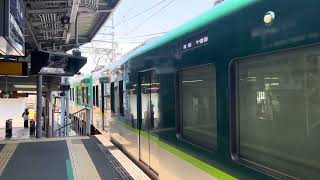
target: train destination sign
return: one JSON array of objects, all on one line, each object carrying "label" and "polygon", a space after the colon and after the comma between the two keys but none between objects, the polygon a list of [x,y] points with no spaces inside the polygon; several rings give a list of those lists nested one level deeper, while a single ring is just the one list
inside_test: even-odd
[{"label": "train destination sign", "polygon": [[208,44],[209,40],[209,38],[207,32],[201,34],[188,39],[189,40],[184,41],[183,45],[182,46],[182,50],[184,51],[196,48],[201,46],[204,45]]}]

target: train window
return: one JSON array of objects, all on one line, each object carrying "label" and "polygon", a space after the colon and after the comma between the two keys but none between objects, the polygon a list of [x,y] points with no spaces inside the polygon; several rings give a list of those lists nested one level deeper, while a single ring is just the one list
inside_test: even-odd
[{"label": "train window", "polygon": [[71,90],[70,95],[71,101],[73,101],[74,97],[74,89],[73,88],[69,89]]},{"label": "train window", "polygon": [[124,116],[123,100],[123,81],[119,81],[119,112],[121,116]]},{"label": "train window", "polygon": [[72,101],[72,92],[71,94],[72,88],[70,88],[69,91],[69,100]]},{"label": "train window", "polygon": [[234,126],[237,130],[234,136],[236,140],[236,157],[240,160],[253,166],[261,168],[267,172],[276,176],[280,176],[280,179],[320,179],[320,145],[319,141],[320,135],[320,57],[319,48],[309,47],[284,52],[255,57],[243,60],[239,60],[235,62],[236,105],[236,121],[234,121]]},{"label": "train window", "polygon": [[127,110],[127,115],[126,115],[131,121],[131,125],[132,127],[136,127],[137,121],[137,99],[136,88],[136,84],[130,83],[128,83],[126,87],[126,89],[128,100],[129,101],[128,104],[129,104]]},{"label": "train window", "polygon": [[114,86],[114,111],[115,113],[119,113],[119,108],[120,110],[119,105],[119,84],[117,83],[118,84]]},{"label": "train window", "polygon": [[79,104],[80,103],[79,100],[79,90],[77,85],[76,90],[76,103]]},{"label": "train window", "polygon": [[216,83],[215,66],[210,64],[202,66],[194,67],[182,70],[180,73],[180,112],[181,122],[182,126],[181,133],[183,139],[192,143],[206,148],[212,150],[216,148],[217,144],[217,129],[216,106]]},{"label": "train window", "polygon": [[114,88],[114,82],[112,82],[110,88],[110,93],[111,99],[110,97],[111,111],[114,112],[115,112],[115,104],[114,100],[115,102]]},{"label": "train window", "polygon": [[95,94],[96,89],[95,86],[93,86],[93,106],[96,106],[96,97],[95,99],[96,93]]},{"label": "train window", "polygon": [[96,100],[96,106],[99,107],[99,87],[97,84],[96,89],[95,93],[96,91],[95,100],[96,98],[95,102]]},{"label": "train window", "polygon": [[82,87],[82,95],[81,93],[82,100],[82,104],[85,104],[85,87]]},{"label": "train window", "polygon": [[111,108],[111,100],[110,95],[111,97],[110,86],[111,86],[110,83],[104,83],[104,96],[105,110],[110,110]]},{"label": "train window", "polygon": [[104,112],[105,108],[105,97],[104,90],[105,92],[104,87],[105,87],[104,83],[100,83],[101,90],[100,93],[101,93],[99,97],[101,100],[101,111]]},{"label": "train window", "polygon": [[86,87],[86,96],[85,94],[86,100],[86,104],[89,104],[89,89],[90,88]]}]

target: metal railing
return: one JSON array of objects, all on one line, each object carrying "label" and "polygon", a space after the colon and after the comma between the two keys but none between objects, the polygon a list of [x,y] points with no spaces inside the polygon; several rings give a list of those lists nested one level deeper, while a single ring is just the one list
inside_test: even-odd
[{"label": "metal railing", "polygon": [[[88,108],[84,108],[80,110],[67,116],[65,116],[65,119],[64,123],[65,122],[69,122],[69,123],[66,124],[62,126],[55,130],[58,135],[61,136],[78,136],[87,135],[87,120],[88,118],[89,110]],[[69,120],[70,118],[70,122],[68,121],[65,121],[67,120]]]}]

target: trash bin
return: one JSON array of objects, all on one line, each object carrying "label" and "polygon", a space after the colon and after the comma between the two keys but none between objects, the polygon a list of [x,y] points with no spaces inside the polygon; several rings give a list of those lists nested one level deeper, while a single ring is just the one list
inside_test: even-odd
[{"label": "trash bin", "polygon": [[12,119],[8,119],[7,121],[6,119],[6,137],[12,137]]},{"label": "trash bin", "polygon": [[35,136],[35,122],[32,118],[30,121],[30,136]]}]

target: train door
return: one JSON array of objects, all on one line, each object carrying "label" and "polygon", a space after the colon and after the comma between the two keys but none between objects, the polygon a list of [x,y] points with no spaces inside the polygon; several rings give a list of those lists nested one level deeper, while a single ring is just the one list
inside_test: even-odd
[{"label": "train door", "polygon": [[155,130],[158,126],[159,118],[158,120],[159,115],[158,102],[159,85],[159,81],[157,76],[154,71],[148,71],[146,72],[140,73],[140,81],[139,83],[141,92],[140,101],[141,106],[140,110],[139,143],[139,159],[145,164],[152,170],[156,172],[158,165],[153,147],[150,141],[150,137]]}]

